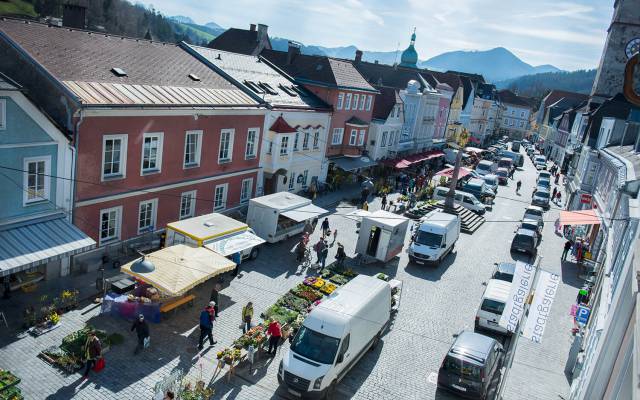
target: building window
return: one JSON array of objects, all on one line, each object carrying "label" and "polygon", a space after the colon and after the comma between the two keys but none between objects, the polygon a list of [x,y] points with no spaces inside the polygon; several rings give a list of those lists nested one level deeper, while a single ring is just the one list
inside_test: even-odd
[{"label": "building window", "polygon": [[319,135],[320,133],[317,129],[315,132],[314,130],[313,147],[314,149],[318,149],[319,147]]},{"label": "building window", "polygon": [[338,95],[337,106],[336,105],[337,110],[341,110],[343,108],[344,100],[344,93],[340,92]]},{"label": "building window", "polygon": [[293,146],[293,152],[298,151],[299,136],[300,134],[301,133],[297,132],[295,134]]},{"label": "building window", "polygon": [[334,128],[333,131],[331,144],[334,145],[340,145],[342,142],[343,138],[344,128]]},{"label": "building window", "polygon": [[156,223],[156,211],[157,199],[152,199],[154,200],[143,201],[139,203],[139,211],[138,234],[140,234],[153,231]]},{"label": "building window", "polygon": [[380,147],[385,147],[386,145],[388,133],[389,132],[385,131],[382,134],[382,135],[380,143]]},{"label": "building window", "polygon": [[220,143],[218,163],[224,163],[232,161],[232,156],[234,136],[234,129],[221,129]]},{"label": "building window", "polygon": [[359,136],[358,145],[364,145],[365,137],[365,131],[363,128],[361,131],[360,129]]},{"label": "building window", "polygon": [[201,153],[202,131],[187,131],[185,138],[184,163],[184,167],[191,167],[200,165]]},{"label": "building window", "polygon": [[520,117],[523,118],[524,118],[525,114],[525,111],[521,111],[520,113]]},{"label": "building window", "polygon": [[345,105],[344,109],[346,110],[350,110],[351,108],[351,101],[352,95],[351,93],[347,93],[346,96]]},{"label": "building window", "polygon": [[514,120],[510,120],[509,122],[509,126],[513,126],[514,124]]},{"label": "building window", "polygon": [[0,99],[0,130],[5,130],[6,128],[6,119],[7,121],[6,114],[6,100],[4,99]]},{"label": "building window", "polygon": [[353,111],[358,110],[358,106],[360,95],[358,94],[354,94],[353,97]]},{"label": "building window", "polygon": [[48,200],[50,197],[50,170],[51,156],[43,157],[24,158],[24,185],[25,187],[23,200],[25,204]]},{"label": "building window", "polygon": [[504,120],[504,125],[507,126],[508,126],[509,122],[509,120],[510,119],[506,118]]},{"label": "building window", "polygon": [[289,154],[288,153],[288,147],[289,137],[287,136],[282,136],[280,150],[280,154],[281,156]]},{"label": "building window", "polygon": [[394,143],[395,139],[396,131],[391,131],[389,137],[388,147],[392,146]]},{"label": "building window", "polygon": [[524,127],[524,121],[520,121],[519,123],[519,127],[522,128]]},{"label": "building window", "polygon": [[249,128],[247,135],[247,139],[245,153],[245,159],[251,159],[256,157],[257,149],[257,141],[259,134],[259,128]]},{"label": "building window", "polygon": [[290,174],[289,178],[288,189],[289,191],[293,191],[294,190],[295,180],[295,172],[292,171]]},{"label": "building window", "polygon": [[100,211],[100,244],[110,241],[119,239],[120,235],[121,220],[122,210],[122,206],[108,209],[104,209]]},{"label": "building window", "polygon": [[163,133],[146,133],[143,137],[141,173],[150,173],[159,172],[161,169],[163,141]]},{"label": "building window", "polygon": [[214,211],[222,210],[226,208],[227,190],[228,184],[223,184],[215,186],[214,197]]},{"label": "building window", "polygon": [[309,149],[309,145],[310,133],[309,131],[305,131],[304,133],[303,144],[303,150],[307,150]]},{"label": "building window", "polygon": [[307,186],[308,178],[308,170],[304,170],[303,173],[303,180],[302,184],[304,188],[305,187]]},{"label": "building window", "polygon": [[267,154],[271,155],[273,150],[273,140],[269,140],[268,145]]},{"label": "building window", "polygon": [[366,97],[363,93],[363,95],[361,95],[360,104],[359,110],[364,110],[365,108]]},{"label": "building window", "polygon": [[357,130],[352,128],[349,141],[349,145],[353,146],[356,145],[357,137]]},{"label": "building window", "polygon": [[124,178],[126,175],[127,135],[105,135],[103,138],[103,160],[102,181],[106,178]]},{"label": "building window", "polygon": [[240,201],[241,203],[245,203],[249,201],[251,197],[252,194],[253,178],[249,178],[247,179],[243,179],[242,182],[241,188]]},{"label": "building window", "polygon": [[197,191],[193,191],[185,192],[181,194],[180,208],[180,212],[179,219],[189,218],[195,216],[195,207],[196,195]]},{"label": "building window", "polygon": [[511,111],[511,115],[514,116],[515,114],[515,110],[513,109],[509,110]]},{"label": "building window", "polygon": [[372,95],[368,95],[366,101],[366,110],[369,111],[371,110],[372,100]]}]

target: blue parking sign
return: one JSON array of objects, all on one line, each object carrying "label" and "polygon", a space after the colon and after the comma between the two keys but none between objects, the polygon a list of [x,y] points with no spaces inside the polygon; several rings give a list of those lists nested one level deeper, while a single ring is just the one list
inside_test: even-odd
[{"label": "blue parking sign", "polygon": [[586,306],[581,305],[577,309],[575,318],[578,323],[584,325],[588,322],[590,314],[590,308]]}]

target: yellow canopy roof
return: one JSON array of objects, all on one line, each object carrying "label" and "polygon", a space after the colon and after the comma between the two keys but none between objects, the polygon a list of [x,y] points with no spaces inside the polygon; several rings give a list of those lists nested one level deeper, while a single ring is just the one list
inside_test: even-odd
[{"label": "yellow canopy roof", "polygon": [[232,270],[236,264],[228,259],[204,247],[191,247],[183,244],[173,245],[145,255],[144,259],[155,267],[150,273],[134,265],[143,258],[137,259],[121,267],[122,272],[138,278],[171,296],[180,296],[190,289],[222,273]]}]

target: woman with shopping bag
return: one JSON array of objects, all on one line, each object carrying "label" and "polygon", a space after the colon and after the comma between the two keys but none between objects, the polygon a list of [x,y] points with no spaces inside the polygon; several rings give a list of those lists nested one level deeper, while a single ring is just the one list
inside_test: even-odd
[{"label": "woman with shopping bag", "polygon": [[[84,346],[84,353],[86,360],[86,368],[82,379],[87,379],[89,374],[90,369],[93,367],[94,371],[98,372],[104,368],[104,361],[102,357],[102,350],[100,341],[96,335],[94,331],[90,331],[88,335],[87,341]],[[98,370],[98,366],[100,367]]]}]

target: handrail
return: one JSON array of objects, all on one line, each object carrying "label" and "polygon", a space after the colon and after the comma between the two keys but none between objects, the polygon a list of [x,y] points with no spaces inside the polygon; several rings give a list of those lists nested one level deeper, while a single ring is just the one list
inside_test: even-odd
[{"label": "handrail", "polygon": [[640,107],[640,94],[636,93],[634,86],[634,73],[636,68],[640,62],[640,53],[636,53],[629,58],[625,66],[623,91],[624,95],[629,102],[635,105]]}]

